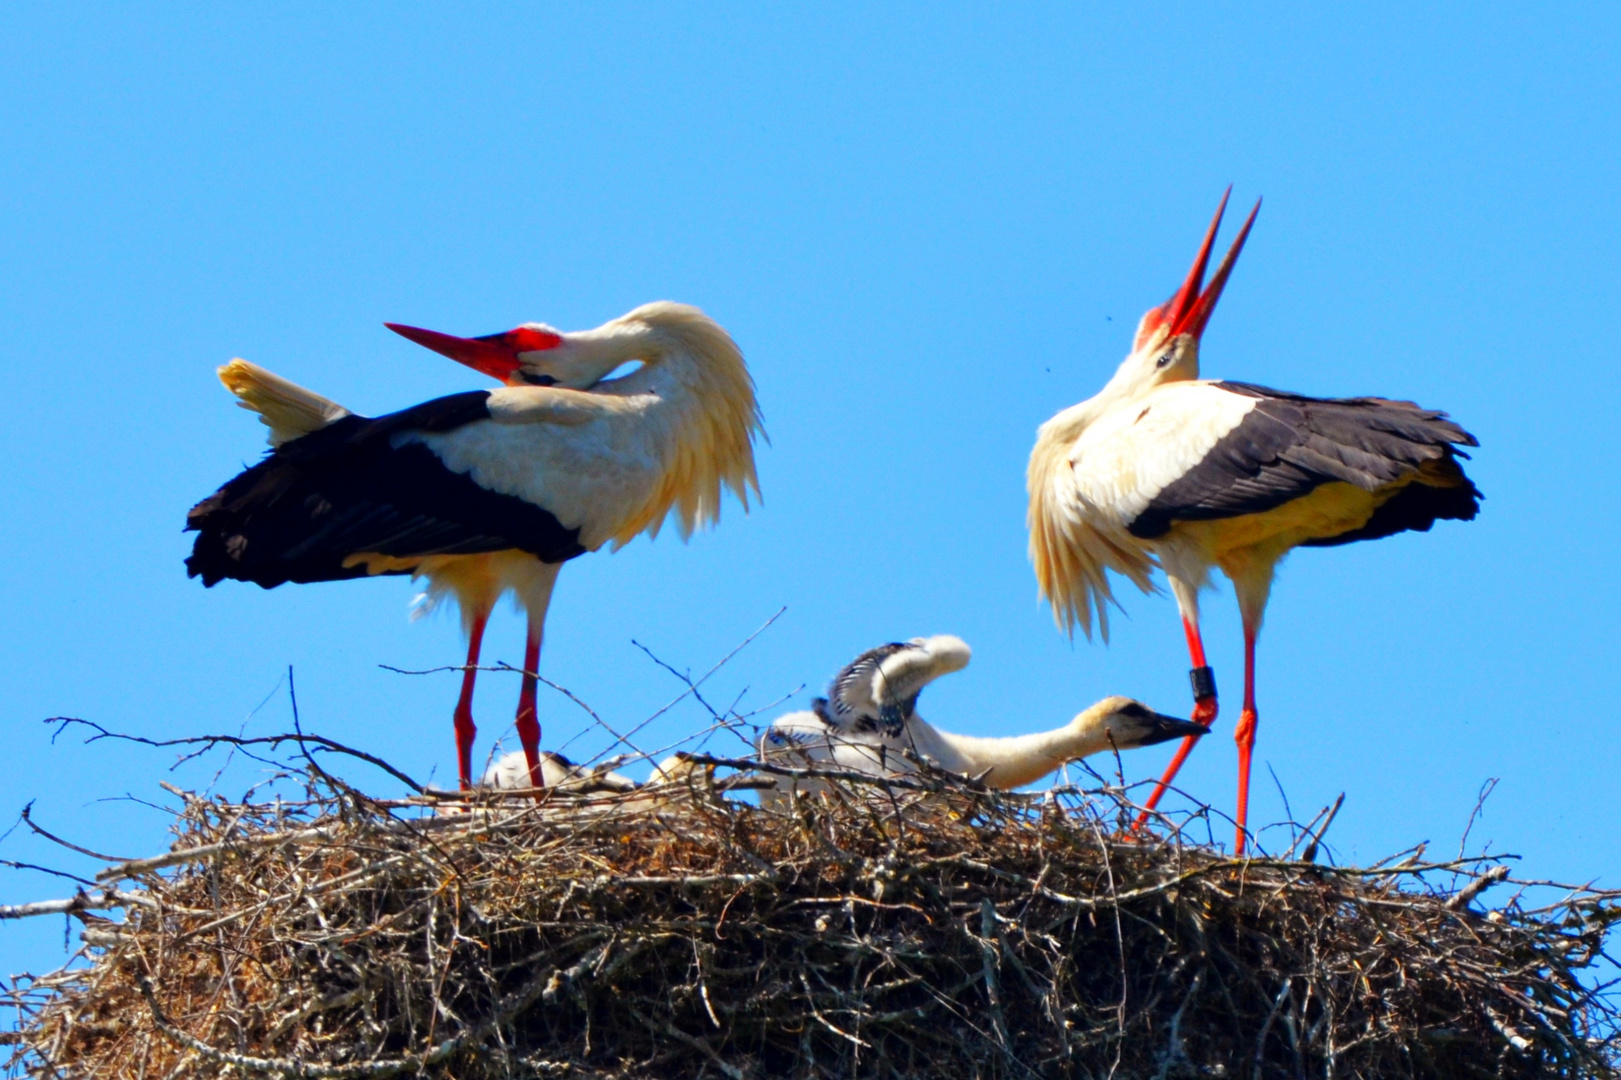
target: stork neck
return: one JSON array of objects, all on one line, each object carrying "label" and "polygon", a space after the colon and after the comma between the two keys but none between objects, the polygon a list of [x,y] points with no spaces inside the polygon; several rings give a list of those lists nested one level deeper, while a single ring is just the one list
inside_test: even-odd
[{"label": "stork neck", "polygon": [[940,731],[916,717],[907,725],[917,751],[933,758],[946,768],[971,776],[988,773],[986,782],[997,788],[1012,789],[1032,783],[1053,772],[1066,762],[1108,748],[1108,742],[1098,723],[1083,723],[1084,714],[1069,724],[1051,731],[1008,737],[973,737]]},{"label": "stork neck", "polygon": [[[569,342],[590,369],[600,372],[599,381],[587,388],[587,392],[617,394],[644,392],[655,383],[651,376],[657,369],[691,367],[694,361],[673,342],[643,325],[610,325],[568,335]],[[618,367],[639,360],[643,367],[621,378],[608,378]]]},{"label": "stork neck", "polygon": [[674,511],[682,535],[718,519],[722,489],[730,489],[747,510],[749,491],[758,491],[751,441],[761,427],[753,386],[740,352],[726,332],[696,309],[657,301],[583,336],[613,362],[604,373],[627,361],[642,360],[642,369],[592,388],[598,394],[638,398],[638,425],[657,464],[657,482],[646,504],[628,515],[612,530],[612,539],[621,544],[645,529],[654,535],[667,514]]},{"label": "stork neck", "polygon": [[1191,334],[1186,333],[1168,339],[1157,335],[1127,356],[1104,387],[1091,401],[1099,403],[1099,411],[1107,407],[1140,399],[1166,383],[1199,379],[1199,341]]}]

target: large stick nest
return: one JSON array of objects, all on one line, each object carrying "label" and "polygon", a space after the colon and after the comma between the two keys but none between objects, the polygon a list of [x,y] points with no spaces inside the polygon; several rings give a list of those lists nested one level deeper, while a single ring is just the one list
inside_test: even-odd
[{"label": "large stick nest", "polygon": [[1418,857],[1361,871],[1316,864],[1312,856],[1234,860],[1165,826],[1138,839],[1121,834],[1129,804],[1113,789],[1008,796],[940,775],[888,785],[852,778],[782,814],[722,797],[704,783],[663,802],[636,795],[489,799],[465,812],[424,817],[419,800],[376,802],[317,774],[304,802],[242,805],[187,796],[170,854],[106,869],[96,889],[53,904],[83,920],[88,963],[13,988],[24,1017],[11,1070],[60,1077],[377,1076],[803,1077],[1616,1076],[1621,1055],[1612,1000],[1591,986],[1618,897],[1576,890],[1537,910],[1526,892],[1486,915],[1470,906],[1507,868],[1484,860],[1424,864]]}]

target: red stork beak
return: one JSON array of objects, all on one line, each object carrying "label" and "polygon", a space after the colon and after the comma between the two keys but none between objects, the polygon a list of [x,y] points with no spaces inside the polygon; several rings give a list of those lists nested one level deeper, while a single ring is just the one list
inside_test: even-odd
[{"label": "red stork beak", "polygon": [[442,354],[505,383],[522,367],[519,354],[556,348],[563,339],[557,334],[532,327],[520,327],[507,332],[477,337],[465,338],[395,323],[384,323],[387,328],[417,343]]},{"label": "red stork beak", "polygon": [[1139,341],[1159,325],[1168,325],[1171,338],[1185,333],[1199,339],[1208,323],[1238,256],[1242,249],[1261,205],[1259,198],[1233,244],[1217,268],[1208,285],[1204,287],[1203,280],[1215,238],[1231,192],[1230,185],[1223,196],[1187,277],[1181,287],[1166,303],[1151,311],[1144,321]]}]

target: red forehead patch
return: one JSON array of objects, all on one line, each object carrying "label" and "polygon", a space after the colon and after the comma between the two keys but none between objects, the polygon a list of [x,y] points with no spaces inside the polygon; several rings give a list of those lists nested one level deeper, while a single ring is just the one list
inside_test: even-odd
[{"label": "red forehead patch", "polygon": [[502,335],[505,342],[518,352],[542,351],[557,347],[562,340],[559,334],[531,327],[520,327]]}]

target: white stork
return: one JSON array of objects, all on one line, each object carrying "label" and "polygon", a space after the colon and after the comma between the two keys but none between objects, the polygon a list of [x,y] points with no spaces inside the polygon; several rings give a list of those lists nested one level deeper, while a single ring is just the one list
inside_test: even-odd
[{"label": "white stork", "polygon": [[[1092,634],[1093,616],[1107,641],[1107,604],[1114,602],[1106,570],[1123,574],[1145,592],[1155,591],[1149,575],[1156,564],[1163,569],[1180,608],[1192,661],[1196,720],[1207,725],[1217,716],[1216,689],[1200,638],[1198,598],[1214,565],[1232,581],[1243,618],[1246,692],[1235,736],[1239,752],[1235,852],[1245,850],[1250,765],[1256,730],[1254,650],[1277,563],[1295,546],[1334,546],[1411,530],[1428,531],[1437,519],[1473,520],[1481,495],[1460,467],[1458,446],[1476,446],[1476,439],[1440,412],[1381,398],[1322,399],[1199,377],[1199,341],[1254,220],[1259,200],[1207,286],[1200,289],[1227,198],[1225,193],[1191,270],[1172,299],[1143,315],[1130,353],[1100,393],[1057,414],[1040,428],[1028,471],[1030,550],[1042,594],[1051,602],[1060,627]],[[1191,739],[1182,745],[1146,806],[1153,808],[1192,747]]]},{"label": "white stork", "polygon": [[[818,765],[882,776],[915,772],[914,758],[924,759],[952,772],[981,778],[992,787],[1011,790],[1039,780],[1067,762],[1106,750],[1123,750],[1205,733],[1204,726],[1156,713],[1140,703],[1119,695],[1103,699],[1055,730],[1009,737],[975,737],[945,732],[925,722],[915,709],[921,689],[938,677],[966,667],[971,655],[967,644],[955,636],[941,635],[879,646],[861,654],[835,676],[826,698],[816,698],[811,709],[779,717],[760,737],[757,747],[761,760],[789,766]],[[788,791],[817,792],[825,787],[820,781],[783,779],[761,796],[767,805],[782,806]]]},{"label": "white stork", "polygon": [[[684,537],[719,518],[723,487],[731,489],[747,511],[750,488],[758,495],[752,440],[762,429],[752,381],[736,344],[722,328],[695,307],[657,301],[593,330],[565,333],[536,323],[481,338],[462,338],[390,324],[393,330],[504,382],[502,389],[455,394],[374,419],[357,414],[240,359],[220,369],[222,382],[271,427],[271,453],[190,510],[187,528],[200,532],[186,567],[208,587],[227,577],[265,587],[401,573],[427,578],[430,603],[450,596],[458,602],[468,638],[467,664],[454,716],[460,783],[469,787],[474,734],[471,701],[486,620],[500,596],[512,591],[529,624],[516,726],[535,788],[544,784],[535,707],[536,677],[546,613],[561,563],[607,544],[619,547],[643,532],[653,536],[672,514]],[[634,361],[641,365],[620,377],[608,377]]]}]

